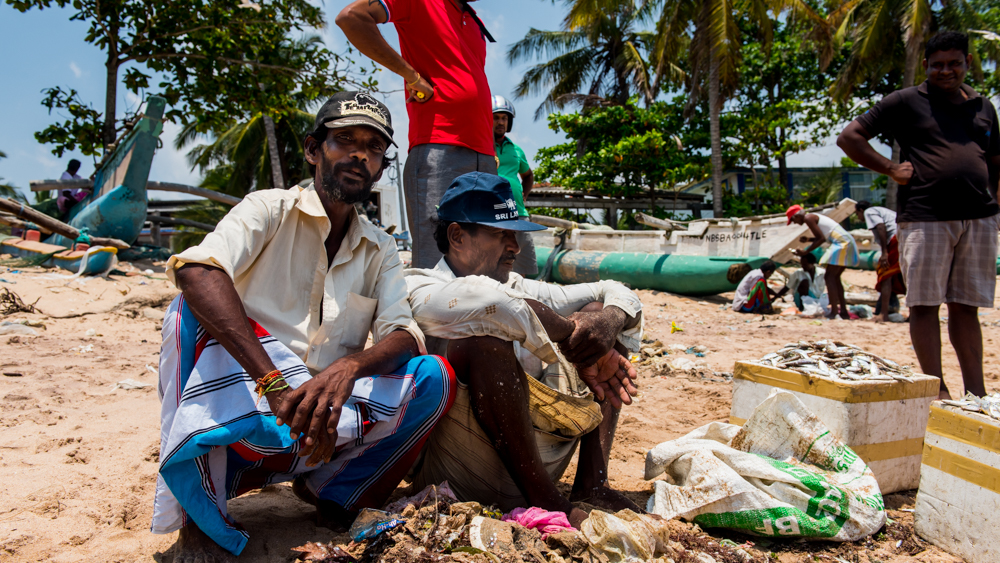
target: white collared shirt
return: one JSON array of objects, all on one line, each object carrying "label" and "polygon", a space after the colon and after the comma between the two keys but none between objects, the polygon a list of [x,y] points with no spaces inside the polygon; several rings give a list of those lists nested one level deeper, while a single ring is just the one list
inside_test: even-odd
[{"label": "white collared shirt", "polygon": [[[632,319],[643,309],[638,296],[619,282],[609,280],[564,286],[527,279],[513,272],[505,285],[485,276],[469,276],[457,278],[443,257],[433,269],[406,269],[403,273],[409,293],[414,317],[427,337],[429,353],[444,355],[448,341],[476,336],[493,336],[506,341],[516,341],[544,362],[555,363],[559,362],[555,347],[533,310],[525,303],[525,299],[537,300],[565,317],[594,301],[621,308]],[[641,345],[643,322],[618,335],[618,340],[632,352],[638,352]]]},{"label": "white collared shirt", "polygon": [[176,284],[175,271],[185,264],[198,263],[221,268],[232,278],[249,317],[297,354],[315,374],[339,358],[363,350],[370,332],[375,343],[396,330],[405,330],[415,337],[421,352],[425,353],[424,337],[413,318],[408,302],[402,267],[393,238],[353,212],[349,229],[329,268],[325,242],[332,226],[314,186],[311,183],[306,189],[298,186],[286,190],[270,189],[251,193],[235,206],[202,243],[170,258],[167,264],[167,276]]}]

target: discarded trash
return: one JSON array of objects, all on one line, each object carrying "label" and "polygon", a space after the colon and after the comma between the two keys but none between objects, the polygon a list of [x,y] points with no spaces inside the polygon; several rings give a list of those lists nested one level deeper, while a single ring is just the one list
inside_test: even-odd
[{"label": "discarded trash", "polygon": [[689,354],[693,354],[699,357],[705,357],[705,353],[709,350],[704,346],[692,346],[686,349],[685,348],[685,353]]},{"label": "discarded trash", "polygon": [[795,371],[804,374],[833,379],[858,380],[899,380],[912,382],[912,372],[908,366],[903,366],[891,360],[879,357],[856,346],[828,340],[821,340],[814,342],[801,341],[788,344],[776,352],[765,355],[755,363],[766,366]]},{"label": "discarded trash", "polygon": [[148,387],[152,387],[152,384],[148,383],[140,382],[136,380],[132,379],[125,379],[115,384],[114,388],[117,389],[129,390],[146,388]]},{"label": "discarded trash", "polygon": [[18,313],[32,313],[37,312],[34,306],[38,299],[34,303],[28,304],[24,303],[20,296],[6,288],[2,288],[0,292],[0,314],[7,315]]},{"label": "discarded trash", "polygon": [[97,335],[97,333],[96,329],[91,328],[86,331],[84,335],[86,337],[92,337]]},{"label": "discarded trash", "polygon": [[307,542],[305,545],[291,548],[292,551],[300,554],[299,559],[305,561],[320,561],[326,563],[349,563],[357,561],[350,554],[340,547],[329,544],[323,544],[315,542]]},{"label": "discarded trash", "polygon": [[848,310],[852,313],[856,314],[859,318],[864,319],[868,319],[873,317],[874,313],[874,309],[868,305],[864,304],[858,305],[852,305],[848,306]]},{"label": "discarded trash", "polygon": [[158,370],[151,365],[147,364],[146,363],[145,369],[154,375],[158,375]]},{"label": "discarded trash", "polygon": [[451,489],[448,481],[444,481],[439,485],[429,485],[413,496],[400,499],[384,507],[385,512],[396,513],[401,512],[405,509],[407,505],[413,505],[418,508],[429,502],[440,500],[447,500],[451,502],[458,502],[457,497]]},{"label": "discarded trash", "polygon": [[0,323],[0,336],[7,335],[32,336],[38,336],[38,333],[32,328],[20,323],[14,322],[4,321]]},{"label": "discarded trash", "polygon": [[968,392],[962,399],[956,400],[941,400],[944,404],[957,407],[970,412],[980,412],[1000,421],[1000,392],[995,392],[981,398]]},{"label": "discarded trash", "polygon": [[675,321],[671,321],[671,334],[678,332],[682,332],[683,328],[678,325],[677,325]]},{"label": "discarded trash", "polygon": [[875,533],[885,524],[884,504],[878,485],[871,471],[859,457],[837,437],[790,392],[775,390],[753,413],[743,427],[716,422],[701,427],[678,439],[660,444],[647,453],[645,475],[647,480],[666,474],[671,483],[663,480],[654,482],[654,492],[646,509],[667,519],[680,517],[706,527],[724,527],[760,536],[820,538],[838,541],[855,541]]},{"label": "discarded trash", "polygon": [[613,515],[594,509],[581,526],[581,532],[591,545],[602,552],[612,561],[648,561],[660,555],[673,555],[673,551],[669,546],[669,534],[664,521],[659,521],[649,516],[637,514],[629,510],[623,510]]},{"label": "discarded trash", "polygon": [[887,316],[889,321],[895,323],[899,323],[906,322],[908,319],[899,313],[891,313]]},{"label": "discarded trash", "polygon": [[374,538],[386,531],[390,530],[402,524],[406,524],[406,520],[392,517],[390,513],[379,510],[366,508],[362,510],[356,518],[348,533],[354,542],[358,542]]},{"label": "discarded trash", "polygon": [[696,368],[696,363],[688,358],[679,357],[670,361],[668,364],[673,370],[684,371]]},{"label": "discarded trash", "polygon": [[69,350],[76,351],[81,354],[84,353],[88,353],[93,352],[93,344],[89,344],[85,346],[74,347]]},{"label": "discarded trash", "polygon": [[575,530],[568,521],[567,515],[563,512],[552,512],[536,507],[526,508],[517,508],[502,517],[503,521],[511,522],[515,522],[526,528],[530,528],[535,529],[542,533],[543,542],[549,535],[567,530]]}]

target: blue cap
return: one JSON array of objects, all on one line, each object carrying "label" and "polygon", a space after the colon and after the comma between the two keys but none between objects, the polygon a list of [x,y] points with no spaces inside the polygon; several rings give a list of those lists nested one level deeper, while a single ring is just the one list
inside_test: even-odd
[{"label": "blue cap", "polygon": [[543,231],[547,227],[519,218],[513,193],[508,180],[496,175],[478,172],[470,172],[457,177],[443,196],[437,210],[438,217],[441,221],[479,224],[506,230],[523,231]]}]

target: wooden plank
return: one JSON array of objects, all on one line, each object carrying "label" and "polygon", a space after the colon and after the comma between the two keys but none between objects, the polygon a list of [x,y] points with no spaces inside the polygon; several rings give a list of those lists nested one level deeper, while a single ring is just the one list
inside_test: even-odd
[{"label": "wooden plank", "polygon": [[[81,235],[80,230],[46,215],[30,207],[7,198],[0,198],[0,208],[22,218],[70,239],[75,240]],[[95,246],[109,246],[120,249],[130,248],[129,244],[117,239],[101,237],[90,237],[90,245]]]}]

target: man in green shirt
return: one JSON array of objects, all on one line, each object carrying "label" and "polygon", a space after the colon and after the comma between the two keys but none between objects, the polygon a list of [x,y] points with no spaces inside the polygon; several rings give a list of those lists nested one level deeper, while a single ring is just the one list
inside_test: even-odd
[{"label": "man in green shirt", "polygon": [[[513,192],[518,215],[525,218],[529,217],[524,202],[533,187],[534,176],[523,150],[505,135],[510,132],[515,114],[515,110],[512,104],[502,96],[495,95],[491,97],[494,125],[495,152],[498,162],[498,175],[509,181]],[[516,235],[520,250],[514,264],[513,271],[525,277],[532,277],[538,274],[538,270],[534,245],[530,233],[524,232]]]}]

